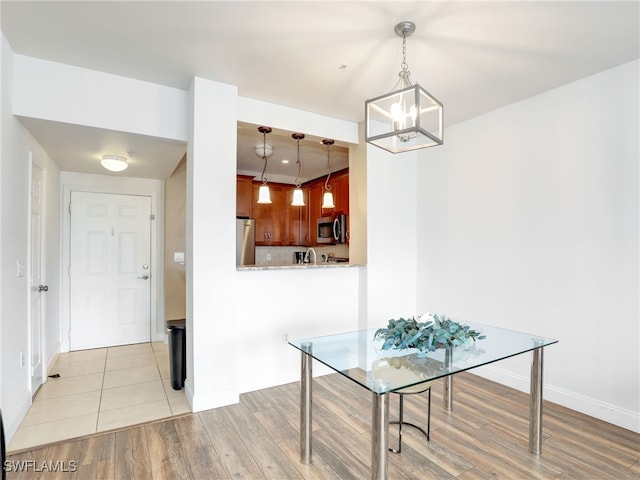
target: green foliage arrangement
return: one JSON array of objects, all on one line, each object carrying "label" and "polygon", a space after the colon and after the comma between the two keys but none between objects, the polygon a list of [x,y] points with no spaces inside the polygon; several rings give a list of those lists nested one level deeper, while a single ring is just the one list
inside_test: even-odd
[{"label": "green foliage arrangement", "polygon": [[374,339],[380,339],[384,341],[382,349],[400,349],[415,348],[425,355],[430,351],[451,346],[463,345],[472,340],[487,338],[481,332],[474,330],[467,326],[454,321],[443,315],[429,314],[427,320],[423,322],[418,322],[415,317],[407,319],[402,318],[389,320],[387,328],[379,328],[374,335]]}]

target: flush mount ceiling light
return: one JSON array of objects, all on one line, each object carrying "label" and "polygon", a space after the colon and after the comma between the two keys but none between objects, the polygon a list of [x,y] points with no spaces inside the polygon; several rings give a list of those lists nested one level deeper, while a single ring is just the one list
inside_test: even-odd
[{"label": "flush mount ceiling light", "polygon": [[296,140],[297,144],[297,159],[296,163],[297,167],[297,175],[295,181],[296,187],[293,192],[293,196],[291,206],[305,206],[304,200],[304,196],[299,179],[301,170],[300,153],[300,140],[305,138],[305,135],[300,133],[292,133],[292,138]]},{"label": "flush mount ceiling light", "polygon": [[126,158],[122,156],[112,155],[103,155],[101,162],[102,166],[109,171],[118,172],[122,171],[128,168],[128,164]]},{"label": "flush mount ceiling light", "polygon": [[258,127],[258,131],[263,134],[263,144],[261,148],[261,154],[264,161],[264,165],[263,170],[261,176],[262,185],[259,187],[259,191],[257,203],[260,204],[271,204],[270,193],[266,178],[265,177],[265,173],[267,165],[267,156],[271,154],[271,149],[267,155],[266,133],[271,133],[272,129],[269,127],[261,126]]},{"label": "flush mount ceiling light", "polygon": [[409,21],[405,21],[395,25],[395,33],[403,39],[402,44],[403,59],[398,81],[392,92],[366,101],[365,106],[366,141],[392,153],[399,153],[443,144],[443,106],[438,100],[417,84],[413,85],[410,80],[410,74],[406,60],[406,38],[415,32],[415,24]]},{"label": "flush mount ceiling light", "polygon": [[320,207],[323,209],[335,208],[335,206],[332,191],[331,193],[332,188],[329,182],[331,174],[330,159],[330,147],[334,144],[334,140],[330,139],[325,139],[321,141],[327,148],[327,166],[328,174],[325,182],[322,206]]}]

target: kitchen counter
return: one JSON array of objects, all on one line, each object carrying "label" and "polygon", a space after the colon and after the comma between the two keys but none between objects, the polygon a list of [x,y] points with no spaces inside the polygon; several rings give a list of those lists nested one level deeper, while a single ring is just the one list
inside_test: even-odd
[{"label": "kitchen counter", "polygon": [[293,270],[327,268],[341,268],[358,267],[362,265],[357,264],[337,262],[332,262],[326,263],[318,263],[316,266],[312,263],[283,265],[267,265],[245,266],[236,266],[237,271],[273,270]]}]

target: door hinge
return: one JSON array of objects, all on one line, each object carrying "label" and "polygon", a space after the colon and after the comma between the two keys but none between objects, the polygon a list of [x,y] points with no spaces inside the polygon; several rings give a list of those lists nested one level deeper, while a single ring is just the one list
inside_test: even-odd
[{"label": "door hinge", "polygon": [[70,215],[71,213],[71,203],[70,201],[68,208],[68,211]]},{"label": "door hinge", "polygon": [[150,220],[155,220],[156,216],[155,214],[151,214],[150,216]]}]

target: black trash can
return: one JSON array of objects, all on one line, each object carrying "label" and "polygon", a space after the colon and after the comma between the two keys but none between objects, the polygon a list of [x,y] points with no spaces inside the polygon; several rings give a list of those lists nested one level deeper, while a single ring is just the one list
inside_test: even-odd
[{"label": "black trash can", "polygon": [[178,319],[176,320],[167,320],[166,325],[168,332],[168,337],[170,364],[170,369],[171,385],[174,390],[179,390],[183,388],[186,377],[186,319]]}]

